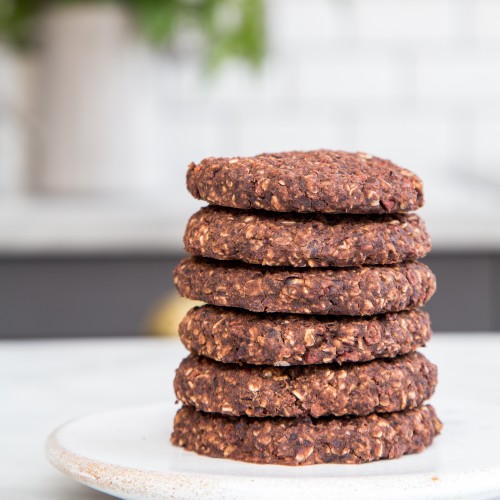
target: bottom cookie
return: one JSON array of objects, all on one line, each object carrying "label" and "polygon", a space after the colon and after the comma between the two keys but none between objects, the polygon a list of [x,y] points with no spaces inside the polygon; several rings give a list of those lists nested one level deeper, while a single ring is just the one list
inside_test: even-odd
[{"label": "bottom cookie", "polygon": [[171,440],[173,444],[202,455],[263,464],[294,465],[305,465],[329,463],[348,464],[358,464],[383,459],[399,458],[403,455],[420,452],[432,443],[434,437],[439,434],[442,426],[432,406],[426,405],[415,409],[389,414],[374,414],[364,417],[322,418],[265,418],[231,417],[200,412],[189,406],[182,407],[176,415]]}]

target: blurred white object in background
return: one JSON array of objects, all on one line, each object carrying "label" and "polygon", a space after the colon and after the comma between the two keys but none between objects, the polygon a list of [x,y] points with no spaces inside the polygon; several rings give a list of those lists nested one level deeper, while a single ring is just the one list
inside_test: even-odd
[{"label": "blurred white object in background", "polygon": [[28,131],[26,127],[27,113],[27,82],[25,61],[19,57],[6,46],[0,43],[0,194],[7,194],[16,193],[22,190],[27,180],[27,168],[28,156],[27,139]]},{"label": "blurred white object in background", "polygon": [[162,118],[156,98],[155,85],[155,68],[153,51],[136,31],[128,15],[118,5],[109,3],[90,3],[57,8],[48,12],[42,21],[36,110],[38,125],[35,131],[34,185],[37,190],[45,192],[118,194],[150,192],[156,188],[166,163],[163,152]]}]

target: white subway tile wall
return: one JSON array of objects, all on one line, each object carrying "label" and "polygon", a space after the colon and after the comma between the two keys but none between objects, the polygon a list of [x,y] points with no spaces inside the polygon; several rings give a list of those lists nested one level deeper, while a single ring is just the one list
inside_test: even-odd
[{"label": "white subway tile wall", "polygon": [[401,1],[389,0],[355,0],[352,5],[356,12],[357,34],[361,39],[369,42],[374,40],[383,41],[425,44],[436,42],[448,43],[454,31],[453,23],[455,4],[462,4],[461,0],[457,2],[446,0],[405,0]]}]

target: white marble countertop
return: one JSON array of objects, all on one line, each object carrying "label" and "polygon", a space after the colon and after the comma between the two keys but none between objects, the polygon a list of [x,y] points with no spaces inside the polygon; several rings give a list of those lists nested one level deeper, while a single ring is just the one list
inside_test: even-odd
[{"label": "white marble countertop", "polygon": [[[75,500],[109,498],[108,496],[75,483],[51,467],[44,458],[44,443],[48,434],[61,423],[80,415],[125,406],[133,406],[166,401],[173,404],[174,398],[171,387],[174,371],[185,351],[177,340],[148,339],[106,340],[4,341],[0,343],[0,443],[0,498],[12,500]],[[498,382],[500,378],[500,334],[437,334],[424,352],[440,368],[440,384],[432,401],[439,411],[441,395],[470,403],[479,400],[500,401]]]}]

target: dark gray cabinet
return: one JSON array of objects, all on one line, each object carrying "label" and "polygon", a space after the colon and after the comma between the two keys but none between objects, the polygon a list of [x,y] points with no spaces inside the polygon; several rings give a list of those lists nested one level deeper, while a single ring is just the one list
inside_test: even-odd
[{"label": "dark gray cabinet", "polygon": [[[135,256],[81,257],[0,257],[0,337],[19,338],[77,336],[106,336],[137,335],[149,311],[166,292],[173,290],[172,269],[181,256]],[[432,316],[434,331],[500,331],[500,253],[450,253],[434,251],[426,260],[438,277],[438,291],[427,308]]]}]

